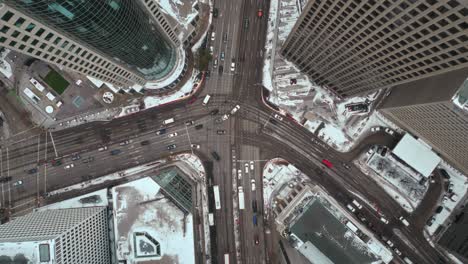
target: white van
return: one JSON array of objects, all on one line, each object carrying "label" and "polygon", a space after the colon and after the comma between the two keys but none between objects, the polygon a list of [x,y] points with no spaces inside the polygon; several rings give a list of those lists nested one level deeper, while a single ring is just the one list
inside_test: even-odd
[{"label": "white van", "polygon": [[164,120],[163,123],[165,125],[167,125],[175,122],[174,118],[169,118],[171,119]]},{"label": "white van", "polygon": [[208,103],[211,97],[209,94],[207,94],[204,99],[202,103],[203,106],[206,106]]},{"label": "white van", "polygon": [[352,202],[358,209],[362,209],[362,205],[358,202],[355,200],[352,201]]}]

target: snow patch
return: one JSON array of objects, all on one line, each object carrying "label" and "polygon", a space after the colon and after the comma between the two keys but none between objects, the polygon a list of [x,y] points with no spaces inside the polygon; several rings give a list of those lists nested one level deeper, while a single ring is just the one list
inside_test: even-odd
[{"label": "snow patch", "polygon": [[8,79],[12,77],[13,75],[11,64],[6,60],[6,56],[10,53],[10,50],[9,49],[5,49],[0,55],[0,72]]}]

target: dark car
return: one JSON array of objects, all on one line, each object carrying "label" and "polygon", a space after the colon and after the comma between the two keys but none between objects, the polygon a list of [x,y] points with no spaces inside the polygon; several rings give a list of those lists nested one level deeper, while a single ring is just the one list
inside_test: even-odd
[{"label": "dark car", "polygon": [[383,148],[382,153],[381,151],[381,156],[385,156],[388,150],[387,148]]},{"label": "dark car", "polygon": [[195,126],[195,129],[199,130],[203,128],[203,124],[199,124]]},{"label": "dark car", "polygon": [[211,152],[212,157],[216,160],[219,161],[220,159],[220,157],[217,152],[213,151],[214,152]]},{"label": "dark car", "polygon": [[85,163],[93,162],[94,161],[94,157],[89,157],[84,159],[83,158],[82,162]]},{"label": "dark car", "polygon": [[37,168],[34,168],[27,170],[28,175],[29,174],[33,174],[37,172],[38,171]]},{"label": "dark car", "polygon": [[213,18],[217,18],[219,14],[219,12],[218,8],[214,8],[213,11]]},{"label": "dark car", "polygon": [[219,109],[215,109],[211,111],[210,114],[213,115],[217,115],[219,113]]},{"label": "dark car", "polygon": [[186,121],[185,124],[186,126],[190,126],[194,124],[194,121],[192,120],[190,121]]},{"label": "dark car", "polygon": [[167,147],[168,150],[172,150],[176,148],[176,146],[177,145],[173,144],[168,146]]},{"label": "dark car", "polygon": [[250,19],[246,18],[244,20],[244,28],[247,29],[248,29],[249,25],[249,20]]},{"label": "dark car", "polygon": [[437,214],[441,212],[442,212],[443,208],[443,206],[438,206],[435,211]]},{"label": "dark car", "polygon": [[279,123],[275,120],[277,119],[270,118],[269,121],[271,123],[274,125],[277,125]]},{"label": "dark car", "polygon": [[219,135],[223,135],[226,134],[226,130],[217,130],[217,134]]},{"label": "dark car", "polygon": [[117,149],[113,150],[109,153],[112,155],[117,155],[121,153],[121,150],[120,149]]},{"label": "dark car", "polygon": [[220,75],[223,74],[223,68],[224,70],[223,65],[220,65],[218,68],[218,72]]},{"label": "dark car", "polygon": [[450,179],[450,175],[448,174],[446,170],[442,169],[439,170],[442,176],[447,179]]},{"label": "dark car", "polygon": [[145,140],[140,143],[143,147],[145,145],[149,145],[150,143],[150,141],[146,140]]},{"label": "dark car", "polygon": [[159,130],[155,133],[158,135],[161,135],[166,133],[166,129],[164,128]]},{"label": "dark car", "polygon": [[228,38],[227,33],[224,33],[223,36],[223,42],[226,43],[227,43]]},{"label": "dark car", "polygon": [[71,156],[71,160],[74,161],[81,159],[81,156],[79,154],[75,154]]},{"label": "dark car", "polygon": [[52,160],[52,163],[51,161],[52,166],[57,167],[55,166],[60,166],[62,163],[61,159],[56,159],[58,160]]},{"label": "dark car", "polygon": [[256,246],[257,245],[259,244],[259,238],[257,234],[254,236],[254,240]]},{"label": "dark car", "polygon": [[12,180],[12,176],[6,176],[8,177],[4,177],[0,178],[0,183],[4,183],[8,182]]}]

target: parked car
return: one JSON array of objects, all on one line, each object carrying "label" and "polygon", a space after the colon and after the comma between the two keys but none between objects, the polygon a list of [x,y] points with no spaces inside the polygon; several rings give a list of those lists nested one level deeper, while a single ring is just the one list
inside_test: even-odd
[{"label": "parked car", "polygon": [[443,208],[443,206],[438,206],[435,211],[435,213],[439,214],[440,213],[442,212]]},{"label": "parked car", "polygon": [[394,245],[394,243],[390,240],[388,240],[386,241],[387,245],[388,245],[392,248]]},{"label": "parked car", "polygon": [[436,217],[431,217],[426,223],[428,226],[432,226],[433,222],[434,224],[435,218]]},{"label": "parked car", "polygon": [[75,164],[71,163],[67,165],[63,168],[66,169],[70,169],[74,167],[74,165]]},{"label": "parked car", "polygon": [[399,256],[403,255],[402,254],[401,251],[397,248],[394,248],[394,252]]},{"label": "parked car", "polygon": [[386,127],[385,132],[391,135],[394,135],[394,131],[389,128],[387,128]]},{"label": "parked car", "polygon": [[170,134],[169,133],[168,138],[172,138],[178,136],[178,132],[175,132]]},{"label": "parked car", "polygon": [[373,150],[372,148],[368,150],[367,154],[370,155],[374,153],[375,152],[374,149]]},{"label": "parked car", "polygon": [[356,210],[351,204],[349,204],[346,206],[348,209],[348,210],[354,213]]},{"label": "parked car", "polygon": [[442,169],[439,170],[441,175],[446,179],[450,179],[450,175],[448,174],[446,170]]},{"label": "parked car", "polygon": [[219,135],[223,135],[226,134],[226,130],[217,130],[217,134]]},{"label": "parked car", "polygon": [[168,148],[166,149],[170,150],[174,150],[176,147],[176,145],[174,144],[172,144],[166,147]]},{"label": "parked car", "polygon": [[371,130],[371,132],[376,132],[380,131],[380,127],[372,127]]}]

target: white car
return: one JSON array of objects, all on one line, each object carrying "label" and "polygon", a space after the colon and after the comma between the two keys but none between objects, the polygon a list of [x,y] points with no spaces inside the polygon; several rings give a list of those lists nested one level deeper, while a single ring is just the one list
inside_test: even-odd
[{"label": "white car", "polygon": [[380,219],[383,223],[387,224],[390,222],[388,220],[383,217],[380,218]]},{"label": "white car", "polygon": [[23,185],[23,181],[21,180],[18,181],[12,184],[12,186],[18,186]]},{"label": "white car", "polygon": [[373,150],[372,148],[368,150],[367,154],[370,155],[374,153],[374,148]]},{"label": "white car", "polygon": [[380,127],[372,127],[371,130],[371,132],[376,132],[380,131]]},{"label": "white car", "polygon": [[238,169],[238,179],[241,180],[242,178],[242,173],[241,169]]},{"label": "white car", "polygon": [[212,32],[211,36],[211,40],[214,41],[215,39],[215,32]]},{"label": "white car", "polygon": [[67,165],[63,168],[65,169],[69,169],[74,167],[74,164],[72,163]]},{"label": "white car", "polygon": [[175,132],[170,134],[169,133],[168,138],[172,138],[178,135],[178,134],[179,133]]},{"label": "white car", "polygon": [[195,149],[199,149],[200,147],[200,145],[198,144],[191,144],[191,148]]},{"label": "white car", "polygon": [[249,171],[249,164],[247,163],[245,163],[245,173],[248,173]]},{"label": "white car", "polygon": [[252,179],[251,181],[251,185],[252,191],[255,191],[256,188],[255,183],[255,179]]},{"label": "white car", "polygon": [[397,255],[400,256],[402,255],[401,251],[399,251],[396,247],[394,250]]},{"label": "white car", "polygon": [[386,128],[385,131],[387,133],[390,135],[394,135],[394,131],[389,128]]},{"label": "white car", "polygon": [[228,114],[226,114],[222,116],[222,121],[224,121],[228,119],[230,115]]},{"label": "white car", "polygon": [[240,109],[240,105],[236,105],[231,111],[231,115],[233,115]]},{"label": "white car", "polygon": [[253,170],[254,170],[254,162],[252,161],[250,161],[250,169]]},{"label": "white car", "polygon": [[349,204],[345,207],[349,208],[347,209],[354,213],[356,210],[351,204]]},{"label": "white car", "polygon": [[235,70],[235,62],[232,62],[231,65],[231,72],[234,72]]},{"label": "white car", "polygon": [[394,245],[392,241],[390,240],[389,239],[386,243],[391,247],[395,246]]},{"label": "white car", "polygon": [[281,121],[283,120],[283,117],[278,114],[275,114],[274,117],[275,118]]}]

